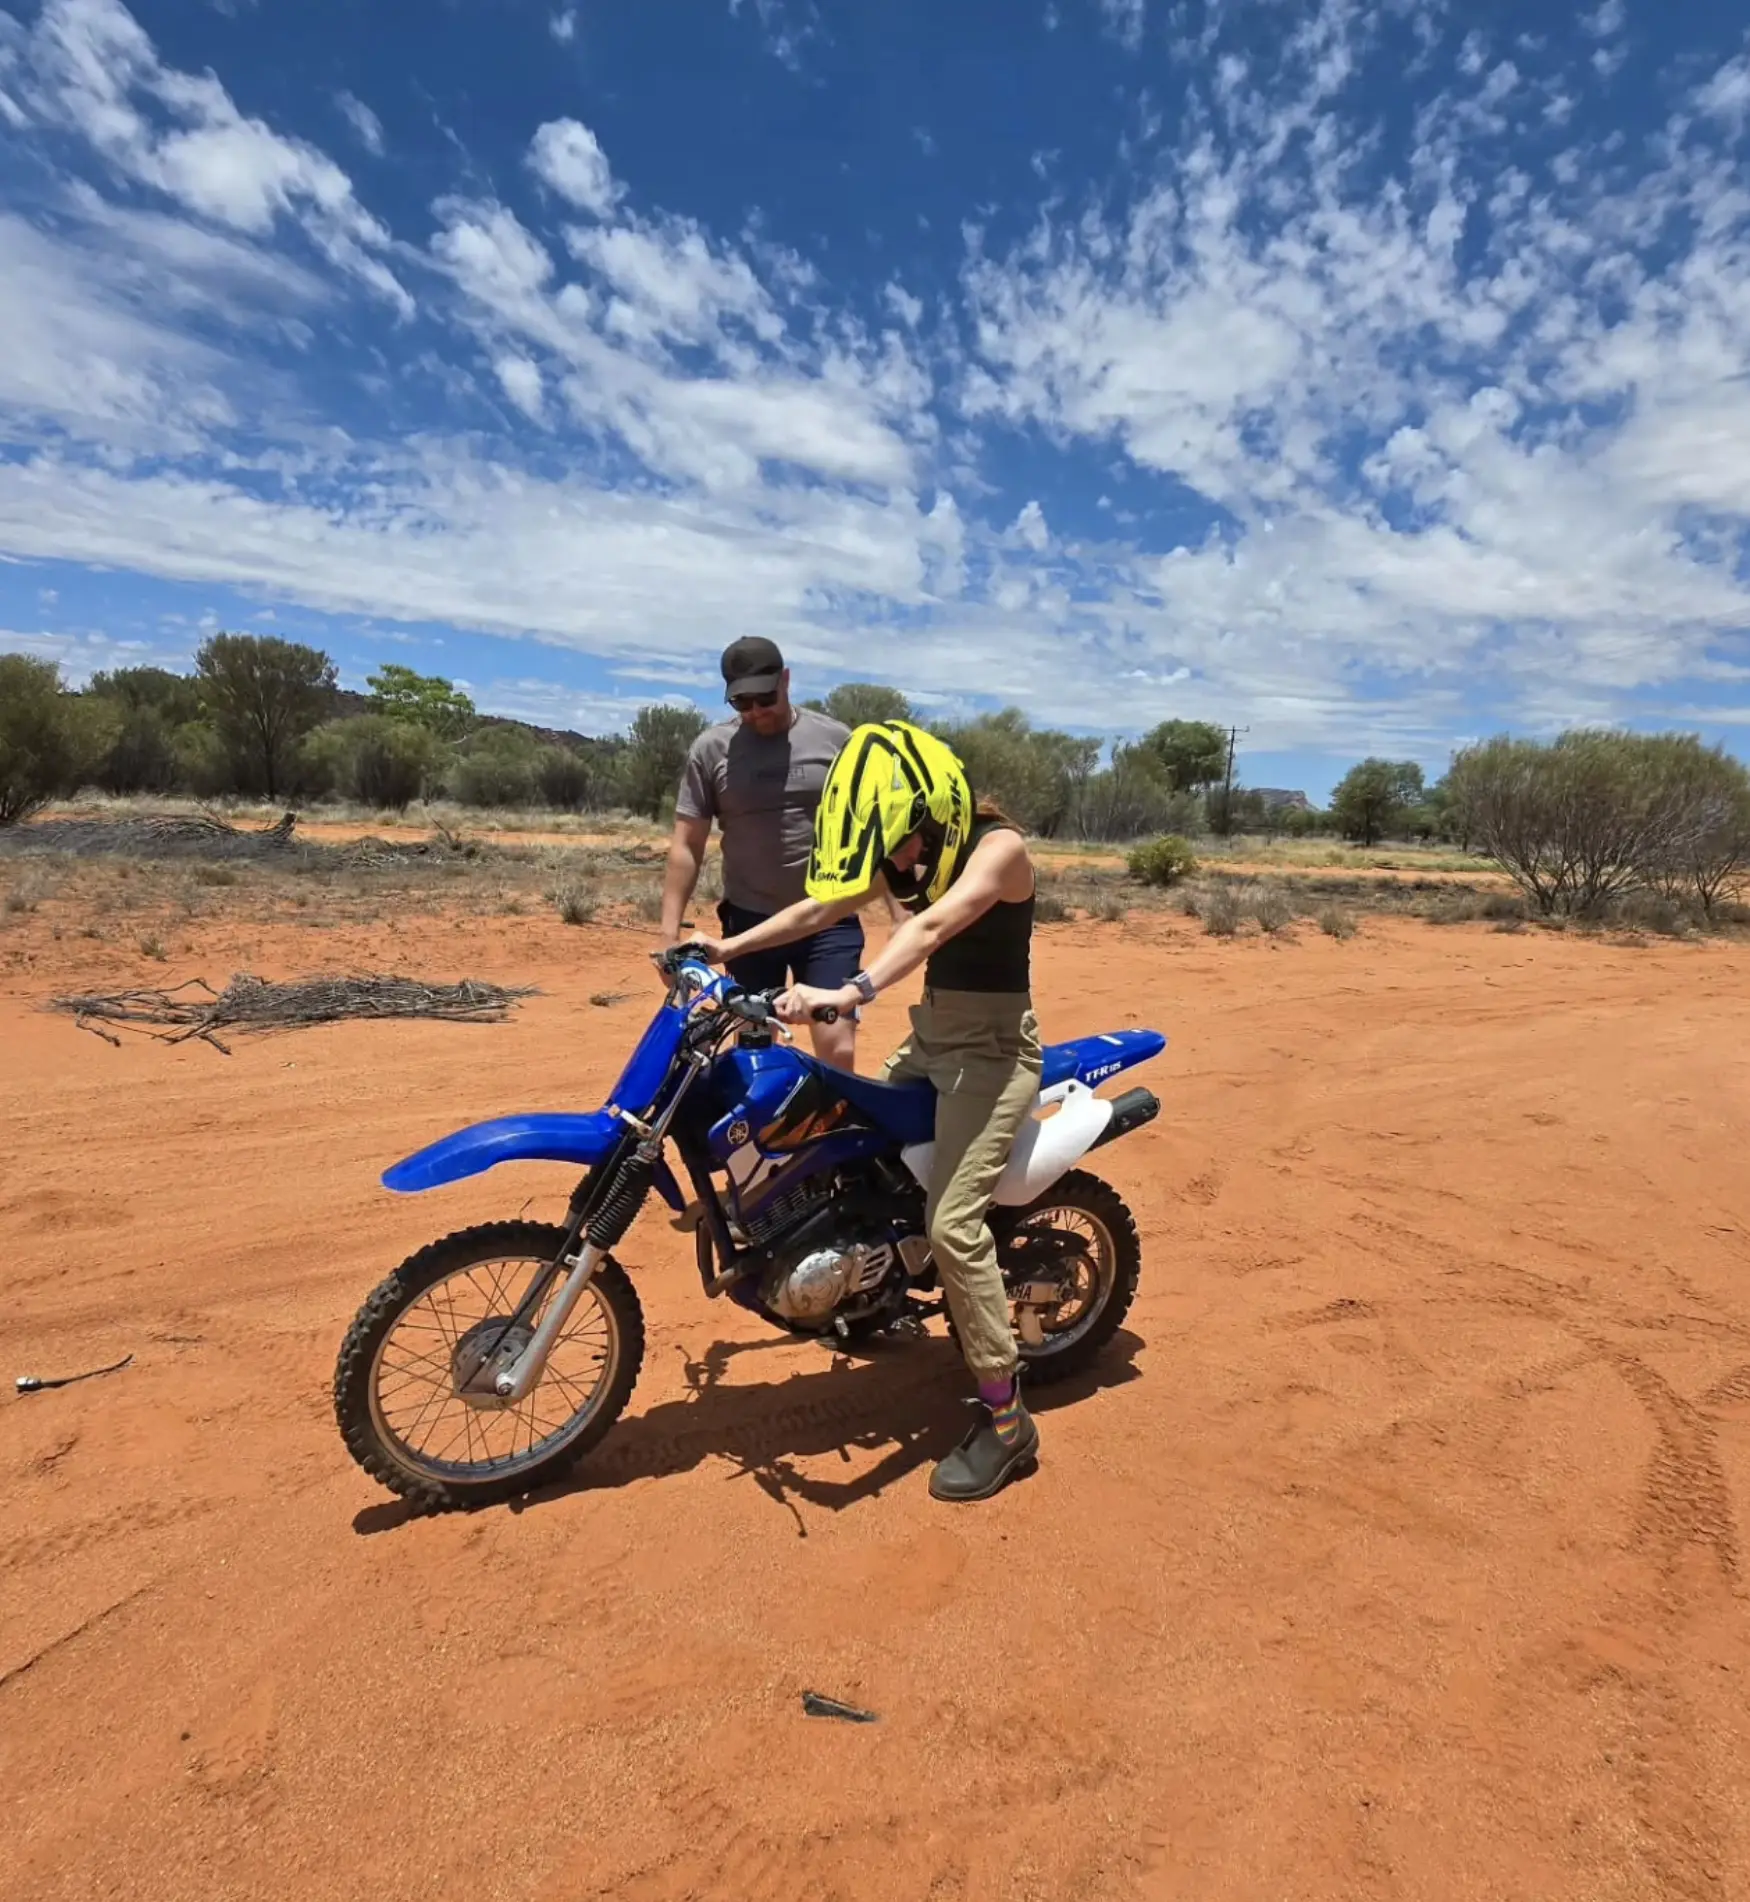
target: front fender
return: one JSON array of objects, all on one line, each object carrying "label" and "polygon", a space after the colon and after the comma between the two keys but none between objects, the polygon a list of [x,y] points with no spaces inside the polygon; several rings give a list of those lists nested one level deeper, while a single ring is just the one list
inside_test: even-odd
[{"label": "front fender", "polygon": [[[455,1132],[391,1166],[382,1176],[383,1185],[397,1193],[418,1193],[471,1177],[503,1163],[517,1161],[552,1161],[587,1167],[607,1159],[625,1134],[624,1125],[604,1111],[575,1114],[535,1114],[489,1120]],[[680,1211],[686,1204],[667,1161],[658,1159],[655,1184],[670,1206]]]}]

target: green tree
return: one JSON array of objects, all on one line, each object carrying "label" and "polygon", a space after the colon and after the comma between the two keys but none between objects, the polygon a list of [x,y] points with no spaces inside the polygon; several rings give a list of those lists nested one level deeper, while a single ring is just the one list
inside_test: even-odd
[{"label": "green tree", "polygon": [[0,655],[0,825],[17,823],[63,789],[74,767],[75,744],[69,721],[67,698],[61,691],[59,669],[49,662],[21,655]]},{"label": "green tree", "polygon": [[900,720],[915,722],[916,716],[906,696],[897,689],[881,684],[852,682],[842,684],[831,690],[820,704],[820,710],[850,728],[870,723]]},{"label": "green tree", "polygon": [[547,807],[561,811],[589,810],[596,802],[600,791],[600,776],[587,753],[569,746],[549,746],[542,749],[537,761],[536,778],[541,802]]},{"label": "green tree", "polygon": [[1140,745],[1158,762],[1171,791],[1198,791],[1225,778],[1229,737],[1226,731],[1208,722],[1171,720],[1161,723],[1143,736]]},{"label": "green tree", "polygon": [[629,810],[660,820],[674,799],[691,745],[708,724],[703,714],[692,705],[657,704],[642,708],[632,722],[630,741],[622,760],[622,795]]},{"label": "green tree", "polygon": [[401,811],[424,794],[443,767],[445,752],[442,742],[420,722],[370,714],[332,721],[309,736],[303,750],[310,776],[325,788],[375,809]]},{"label": "green tree", "polygon": [[977,796],[992,800],[1027,830],[1043,837],[1055,837],[1070,827],[1098,760],[1100,741],[1047,730],[1035,730],[1020,709],[1009,708],[935,729],[962,760]]},{"label": "green tree", "polygon": [[1420,802],[1424,789],[1422,768],[1414,762],[1387,760],[1372,756],[1351,769],[1334,790],[1331,802],[1332,816],[1344,836],[1369,848],[1399,825],[1407,810]]},{"label": "green tree", "polygon": [[235,765],[242,789],[277,798],[294,772],[300,743],[332,706],[336,677],[334,663],[321,651],[277,638],[219,633],[206,640],[197,654],[196,665],[203,701],[220,738]]},{"label": "green tree", "polygon": [[535,802],[541,748],[534,735],[524,728],[507,724],[484,726],[472,734],[458,753],[451,770],[450,785],[454,797],[463,804],[476,807],[527,807]]},{"label": "green tree", "polygon": [[1203,819],[1201,804],[1192,794],[1173,792],[1158,756],[1140,742],[1114,745],[1109,766],[1090,775],[1082,794],[1082,808],[1078,830],[1084,839],[1119,842],[1145,835],[1175,834],[1188,835],[1201,830]]},{"label": "green tree", "polygon": [[1644,735],[1576,728],[1546,745],[1501,735],[1456,755],[1447,779],[1455,809],[1470,832],[1543,912],[1598,915],[1627,893],[1642,887],[1693,900],[1708,912],[1750,874],[1750,774],[1720,748],[1706,749],[1693,734]]},{"label": "green tree", "polygon": [[161,668],[146,666],[95,673],[83,698],[95,706],[115,710],[114,736],[92,768],[92,776],[106,791],[118,794],[170,791],[186,783],[180,771],[177,738],[180,730],[202,719],[203,711],[198,681]]},{"label": "green tree", "polygon": [[195,679],[157,667],[145,666],[94,673],[86,690],[90,696],[116,701],[128,712],[153,711],[172,729],[202,717],[203,707],[199,684]]},{"label": "green tree", "polygon": [[368,678],[372,711],[384,717],[420,725],[441,739],[457,740],[473,726],[478,714],[469,696],[442,677],[421,675],[415,670],[388,662]]}]

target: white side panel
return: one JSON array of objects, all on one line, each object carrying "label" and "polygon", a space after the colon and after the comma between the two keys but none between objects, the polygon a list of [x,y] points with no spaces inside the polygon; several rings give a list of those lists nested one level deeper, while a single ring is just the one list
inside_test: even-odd
[{"label": "white side panel", "polygon": [[[1072,1080],[1041,1093],[1035,1112],[1023,1123],[993,1199],[998,1204],[1020,1207],[1033,1201],[1085,1155],[1105,1129],[1112,1115],[1112,1103]],[[934,1144],[915,1145],[902,1151],[902,1161],[927,1192],[930,1183]],[[1055,1102],[1058,1106],[1055,1114],[1045,1119],[1036,1112]]]}]

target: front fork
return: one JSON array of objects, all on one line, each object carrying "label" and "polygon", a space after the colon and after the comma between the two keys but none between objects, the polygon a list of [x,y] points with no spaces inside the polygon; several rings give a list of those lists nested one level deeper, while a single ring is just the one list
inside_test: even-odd
[{"label": "front fork", "polygon": [[650,1190],[670,1124],[705,1063],[694,1056],[670,1100],[654,1124],[646,1125],[623,1110],[618,1114],[640,1138],[609,1175],[604,1192],[593,1205],[575,1211],[559,1256],[536,1275],[501,1333],[475,1365],[484,1366],[510,1329],[536,1311],[559,1270],[570,1269],[524,1351],[494,1378],[494,1392],[508,1407],[521,1401],[539,1384],[554,1346],[599,1267],[631,1226]]}]

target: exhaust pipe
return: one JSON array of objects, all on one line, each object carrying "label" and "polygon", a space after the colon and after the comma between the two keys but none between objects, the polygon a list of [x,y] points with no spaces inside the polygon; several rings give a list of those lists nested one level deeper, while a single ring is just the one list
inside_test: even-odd
[{"label": "exhaust pipe", "polygon": [[1153,1121],[1160,1112],[1160,1101],[1149,1089],[1138,1087],[1127,1091],[1112,1100],[1112,1114],[1105,1127],[1092,1147],[1097,1149]]}]

